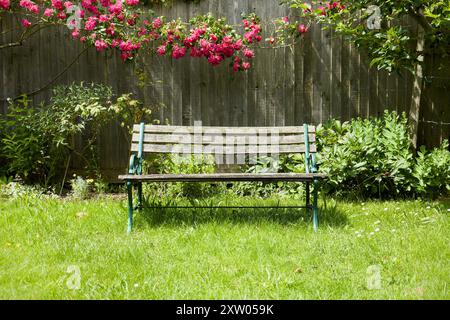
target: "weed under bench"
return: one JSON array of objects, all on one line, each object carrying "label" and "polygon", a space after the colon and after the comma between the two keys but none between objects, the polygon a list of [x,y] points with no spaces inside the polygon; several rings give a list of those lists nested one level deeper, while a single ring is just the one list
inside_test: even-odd
[{"label": "weed under bench", "polygon": [[[317,172],[316,157],[316,127],[307,125],[284,127],[218,127],[146,125],[142,123],[134,125],[132,140],[130,161],[128,175],[119,175],[119,180],[127,182],[128,200],[128,232],[131,232],[133,224],[133,210],[143,209],[142,183],[147,182],[237,182],[241,181],[256,182],[276,182],[281,181],[302,182],[306,184],[306,202],[304,206],[277,206],[277,208],[306,208],[312,210],[314,231],[318,229],[318,182],[327,176]],[[218,163],[234,163],[243,164],[246,160],[269,155],[273,157],[282,154],[305,153],[306,173],[224,173],[202,174],[142,174],[142,162],[146,153],[164,153],[184,155],[214,155]],[[208,208],[269,208],[267,207],[217,206]],[[134,205],[133,194],[133,187],[137,187],[137,206]],[[314,183],[312,204],[310,187]],[[167,208],[189,208],[183,207],[167,206]],[[199,205],[194,208],[206,208]]]}]

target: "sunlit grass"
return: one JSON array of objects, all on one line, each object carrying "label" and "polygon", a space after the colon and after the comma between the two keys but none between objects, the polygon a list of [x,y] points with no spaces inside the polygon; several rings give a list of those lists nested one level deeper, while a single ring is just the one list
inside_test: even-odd
[{"label": "sunlit grass", "polygon": [[[105,198],[82,201],[24,198],[15,200],[1,200],[0,205],[0,298],[79,299],[326,299],[450,299],[450,279],[450,201],[424,202],[419,201],[348,203],[329,200],[320,215],[320,227],[318,233],[313,233],[310,214],[303,211],[266,209],[260,210],[149,210],[137,214],[135,228],[131,235],[126,234],[126,200]],[[277,203],[278,199],[262,200],[242,198],[234,200],[220,199],[223,203],[243,205],[261,205]],[[367,288],[373,276],[370,265],[380,269],[381,288]],[[81,278],[79,289],[72,289],[76,273],[70,266],[79,267]],[[282,204],[296,204],[296,202],[282,200]]]}]

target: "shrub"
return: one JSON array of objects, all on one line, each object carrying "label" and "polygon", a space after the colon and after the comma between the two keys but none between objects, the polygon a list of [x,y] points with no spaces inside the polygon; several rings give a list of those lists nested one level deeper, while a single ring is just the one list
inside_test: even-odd
[{"label": "shrub", "polygon": [[[29,100],[25,96],[15,102],[11,101],[6,115],[0,118],[0,153],[5,160],[6,174],[11,175],[16,175],[27,183],[37,183],[45,186],[56,183],[64,171],[69,155],[75,155],[82,161],[89,175],[97,176],[99,172],[96,148],[96,141],[100,131],[108,122],[117,121],[125,128],[127,137],[133,123],[143,120],[148,121],[151,116],[151,108],[132,98],[130,93],[118,97],[114,103],[114,95],[111,87],[98,84],[86,84],[82,83],[68,86],[59,86],[53,89],[53,95],[48,104],[41,104],[37,106],[31,106]],[[75,150],[72,145],[72,138],[79,134],[83,134],[83,150]]]},{"label": "shrub", "polygon": [[18,182],[14,182],[7,178],[0,178],[0,200],[7,199],[15,199],[19,198],[24,199],[28,199],[32,202],[38,198],[55,198],[56,196],[54,192],[46,190],[38,186],[31,186],[22,184]]},{"label": "shrub", "polygon": [[399,116],[394,112],[386,112],[382,118],[358,119],[343,123],[336,120],[331,121],[318,128],[317,134],[318,138],[319,156],[318,160],[321,172],[327,173],[329,177],[324,184],[324,190],[332,194],[361,197],[388,198],[413,196],[419,194],[443,192],[450,179],[448,168],[444,170],[446,159],[447,144],[429,154],[425,152],[423,146],[416,159],[410,144],[409,129],[405,113]]},{"label": "shrub", "polygon": [[79,176],[77,176],[69,182],[71,183],[72,195],[75,199],[78,199],[83,200],[88,198],[92,190],[92,185],[94,181],[91,179],[85,179]]},{"label": "shrub", "polygon": [[449,145],[447,140],[445,140],[440,147],[428,152],[425,147],[421,147],[418,153],[416,165],[415,166],[413,175],[417,181],[416,186],[417,194],[435,197],[450,190],[450,152],[448,149]]},{"label": "shrub", "polygon": [[20,178],[29,183],[36,182],[46,185],[52,178],[55,174],[62,160],[68,154],[66,148],[68,144],[65,137],[70,132],[77,131],[76,127],[70,126],[65,114],[56,113],[42,105],[34,108],[29,105],[29,101],[25,97],[9,105],[8,112],[0,121],[0,127],[3,129],[1,135],[1,153],[6,162],[6,170],[8,174],[13,175],[17,174]]},{"label": "shrub", "polygon": [[[394,112],[385,112],[382,118],[358,119],[343,123],[337,120],[332,120],[317,127],[318,150],[318,161],[321,171],[329,176],[322,184],[322,191],[332,195],[359,198],[389,198],[423,196],[430,196],[434,197],[444,194],[450,190],[450,152],[448,148],[448,142],[444,141],[441,147],[429,152],[422,146],[416,157],[410,145],[409,128],[405,114],[399,115]],[[303,196],[303,184],[289,183],[239,183],[232,186],[236,194],[244,195],[266,197],[276,194],[292,197]],[[294,155],[280,156],[279,160],[274,162],[269,159],[260,159],[256,164],[244,168],[248,172],[265,172],[269,170],[277,172],[305,172],[304,155]]]}]

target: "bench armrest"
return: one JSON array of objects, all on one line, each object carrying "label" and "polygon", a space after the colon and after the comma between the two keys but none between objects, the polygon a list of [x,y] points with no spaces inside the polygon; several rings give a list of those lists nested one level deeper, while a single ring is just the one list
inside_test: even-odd
[{"label": "bench armrest", "polygon": [[142,159],[141,159],[135,154],[130,155],[129,168],[128,172],[129,174],[138,175],[142,174]]},{"label": "bench armrest", "polygon": [[318,171],[318,166],[316,158],[316,154],[310,154],[310,159],[309,163],[311,164],[310,168],[310,172],[313,173],[317,173]]}]

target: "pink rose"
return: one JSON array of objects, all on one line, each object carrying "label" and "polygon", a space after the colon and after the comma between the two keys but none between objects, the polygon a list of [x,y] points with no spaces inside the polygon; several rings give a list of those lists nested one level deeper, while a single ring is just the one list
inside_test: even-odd
[{"label": "pink rose", "polygon": [[85,24],[85,30],[89,31],[93,30],[96,26],[97,24],[97,20],[99,20],[95,17],[91,17],[93,16],[89,17]]},{"label": "pink rose", "polygon": [[157,50],[157,54],[160,55],[164,55],[166,52],[166,46],[162,45],[158,47]]},{"label": "pink rose", "polygon": [[244,62],[242,63],[242,67],[245,71],[246,70],[250,69],[251,66],[249,62]]},{"label": "pink rose", "polygon": [[126,4],[130,6],[135,6],[139,4],[139,0],[126,0]]},{"label": "pink rose", "polygon": [[243,51],[244,56],[250,59],[254,57],[254,53],[251,49],[245,48]]},{"label": "pink rose", "polygon": [[240,70],[240,63],[238,62],[234,62],[233,65],[233,71],[236,72]]},{"label": "pink rose", "polygon": [[209,56],[208,61],[211,65],[215,66],[220,64],[223,59],[224,58],[220,55],[214,54]]},{"label": "pink rose", "polygon": [[209,38],[211,42],[216,42],[217,40],[217,36],[215,34],[211,34],[210,33]]},{"label": "pink rose", "polygon": [[72,2],[68,1],[67,1],[65,2],[64,3],[64,7],[68,10],[73,6]]},{"label": "pink rose", "polygon": [[157,18],[153,20],[153,28],[155,29],[159,29],[162,25],[162,20],[159,18]]},{"label": "pink rose", "polygon": [[107,43],[102,40],[96,40],[94,45],[95,45],[96,48],[98,52],[99,52],[103,51],[108,48],[108,47]]},{"label": "pink rose", "polygon": [[51,2],[53,7],[60,11],[64,9],[64,7],[62,1],[63,0],[52,0]]},{"label": "pink rose", "polygon": [[243,43],[244,42],[240,39],[238,40],[234,43],[234,49],[238,51],[242,49]]},{"label": "pink rose", "polygon": [[[57,15],[57,18],[61,20],[65,20],[67,17],[66,13],[64,11],[60,11]],[[74,21],[76,24],[76,21],[75,20],[71,20]]]},{"label": "pink rose", "polygon": [[78,39],[78,38],[80,34],[80,33],[78,29],[74,29],[73,33],[72,31],[72,36],[74,39]]},{"label": "pink rose", "polygon": [[300,24],[297,29],[298,29],[298,32],[302,34],[306,33],[307,31],[308,33],[308,29],[304,24]]},{"label": "pink rose", "polygon": [[24,20],[21,20],[21,23],[24,28],[27,28],[31,26],[31,22],[26,19],[22,19]]},{"label": "pink rose", "polygon": [[178,59],[184,57],[186,53],[186,47],[180,47],[176,45],[173,47],[172,56],[173,58]]},{"label": "pink rose", "polygon": [[0,0],[0,8],[4,10],[9,10],[10,6],[10,0]]},{"label": "pink rose", "polygon": [[46,10],[45,8],[44,15],[44,16],[49,17],[53,16],[54,12],[55,12],[54,9],[47,8]]}]

